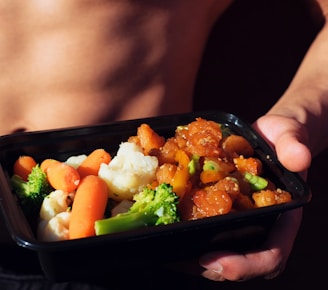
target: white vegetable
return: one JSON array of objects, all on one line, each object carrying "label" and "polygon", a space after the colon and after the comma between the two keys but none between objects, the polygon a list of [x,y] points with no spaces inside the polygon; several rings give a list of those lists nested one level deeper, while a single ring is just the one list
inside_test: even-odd
[{"label": "white vegetable", "polygon": [[67,193],[61,190],[55,190],[45,197],[41,206],[40,213],[40,219],[43,220],[48,221],[52,218],[56,216],[58,213],[67,211],[68,207],[71,206],[74,197],[74,193]]},{"label": "white vegetable", "polygon": [[53,217],[48,221],[44,220],[41,220],[38,226],[38,239],[42,241],[56,241],[65,240],[69,239],[69,224],[71,213],[72,212],[67,211],[66,212],[62,212]]},{"label": "white vegetable", "polygon": [[43,241],[53,241],[64,240],[68,239],[68,230],[69,226],[70,214],[69,208],[72,204],[74,197],[74,193],[67,193],[61,190],[55,190],[48,195],[43,201],[40,211],[40,219],[38,225],[38,230],[37,234],[39,239]]},{"label": "white vegetable", "polygon": [[155,173],[158,166],[158,161],[157,157],[144,155],[141,148],[136,144],[132,142],[122,142],[116,155],[109,164],[102,164],[98,174],[108,185],[110,193],[109,197],[115,200],[120,201],[125,199],[132,200],[133,195],[143,189],[143,187],[152,182],[155,178]]},{"label": "white vegetable", "polygon": [[87,158],[87,155],[83,154],[75,156],[73,156],[69,157],[65,162],[67,164],[71,166],[76,169],[77,169],[82,162]]}]

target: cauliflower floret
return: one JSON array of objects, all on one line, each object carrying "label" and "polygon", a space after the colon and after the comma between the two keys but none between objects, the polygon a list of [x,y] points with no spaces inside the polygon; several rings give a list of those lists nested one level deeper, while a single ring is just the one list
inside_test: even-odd
[{"label": "cauliflower floret", "polygon": [[42,219],[38,225],[38,239],[42,241],[56,241],[65,240],[69,239],[69,224],[70,220],[71,212],[67,211],[63,212],[61,212],[47,221]]},{"label": "cauliflower floret", "polygon": [[52,218],[56,216],[58,213],[67,211],[68,209],[72,204],[74,197],[74,193],[67,193],[61,190],[55,190],[45,197],[41,206],[40,213],[40,219],[43,220],[48,221]]},{"label": "cauliflower floret", "polygon": [[78,168],[81,163],[87,158],[87,155],[83,154],[75,156],[73,156],[69,157],[65,162],[67,164],[71,166],[76,169],[77,168]]},{"label": "cauliflower floret", "polygon": [[46,241],[53,241],[64,240],[68,239],[68,230],[71,211],[70,213],[69,208],[72,205],[75,193],[67,193],[61,190],[55,190],[48,195],[43,201],[40,211],[40,219],[38,224],[38,228],[37,235],[39,240]]},{"label": "cauliflower floret", "polygon": [[110,194],[109,197],[115,200],[120,201],[125,199],[132,200],[133,195],[143,189],[143,187],[152,182],[155,178],[155,173],[158,166],[158,161],[157,157],[144,155],[140,146],[132,142],[122,142],[116,155],[109,164],[101,164],[98,175],[108,184]]}]

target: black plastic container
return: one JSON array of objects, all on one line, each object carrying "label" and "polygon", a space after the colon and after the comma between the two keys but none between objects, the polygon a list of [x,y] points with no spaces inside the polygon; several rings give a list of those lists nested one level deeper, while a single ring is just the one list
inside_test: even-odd
[{"label": "black plastic container", "polygon": [[[95,278],[99,276],[110,275],[113,269],[125,268],[129,265],[136,268],[152,266],[160,263],[173,262],[177,259],[190,258],[212,248],[243,250],[258,246],[281,212],[306,205],[311,199],[310,190],[298,175],[287,170],[277,161],[275,154],[259,135],[254,131],[250,125],[232,114],[218,111],[212,112],[199,112],[125,121],[87,127],[77,127],[60,130],[52,130],[29,133],[22,133],[0,137],[0,194],[1,210],[10,234],[15,243],[19,246],[37,252],[43,270],[48,278],[58,281]],[[65,160],[72,155],[87,154],[97,148],[103,148],[115,155],[120,143],[126,141],[128,137],[135,135],[138,126],[143,123],[147,123],[160,134],[166,137],[173,136],[177,126],[193,121],[196,117],[200,117],[227,125],[234,133],[244,136],[251,144],[255,150],[255,155],[263,162],[265,175],[269,177],[277,186],[292,193],[293,200],[288,203],[234,213],[192,221],[185,221],[170,225],[145,228],[138,230],[89,238],[55,242],[41,242],[36,239],[34,227],[29,224],[23,213],[11,188],[10,181],[14,161],[21,155],[31,155],[39,162],[46,158],[55,158],[61,160]]]}]

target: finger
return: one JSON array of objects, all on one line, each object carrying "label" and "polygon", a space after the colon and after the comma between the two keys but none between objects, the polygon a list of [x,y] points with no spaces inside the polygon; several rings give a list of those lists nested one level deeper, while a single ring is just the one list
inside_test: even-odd
[{"label": "finger", "polygon": [[301,222],[302,209],[297,209],[281,214],[274,227],[270,233],[267,240],[263,245],[263,250],[248,252],[243,254],[231,252],[222,252],[218,251],[209,253],[201,257],[200,261],[200,265],[205,268],[202,274],[205,278],[215,281],[221,281],[225,280],[236,281],[247,280],[261,276],[268,278],[274,277],[281,273],[284,269],[289,256]]},{"label": "finger", "polygon": [[300,172],[305,170],[309,168],[311,163],[311,154],[307,147],[303,143],[299,142],[293,133],[289,131],[284,134],[280,136],[276,143],[276,150],[279,161],[289,170],[295,172]]},{"label": "finger", "polygon": [[308,147],[308,138],[304,128],[301,124],[294,120],[280,116],[272,115],[267,115],[258,119],[253,125],[254,127],[266,140],[276,150],[279,161],[288,169],[294,172],[302,172],[309,168],[312,158],[311,153]]}]

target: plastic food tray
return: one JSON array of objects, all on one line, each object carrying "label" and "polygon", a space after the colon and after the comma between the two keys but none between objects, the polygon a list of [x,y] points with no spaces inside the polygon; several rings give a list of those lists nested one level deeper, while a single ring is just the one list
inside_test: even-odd
[{"label": "plastic food tray", "polygon": [[[249,124],[232,114],[219,111],[207,111],[124,121],[86,127],[78,127],[56,130],[51,130],[28,133],[21,133],[0,137],[0,196],[1,210],[10,235],[18,246],[37,252],[42,268],[47,277],[53,280],[61,281],[84,278],[88,279],[90,275],[108,275],[113,269],[126,268],[127,264],[140,268],[168,262],[173,262],[178,259],[190,258],[212,248],[235,250],[243,250],[255,247],[265,236],[272,226],[279,214],[288,210],[303,206],[311,200],[310,190],[298,175],[287,170],[279,163],[274,153],[264,140],[255,132]],[[269,177],[277,186],[292,193],[293,200],[288,203],[238,212],[192,221],[185,221],[169,225],[150,227],[132,231],[82,239],[53,242],[41,242],[36,239],[35,227],[28,223],[11,188],[10,181],[13,163],[19,156],[24,154],[33,156],[39,162],[46,158],[52,157],[61,160],[66,160],[69,156],[88,153],[97,148],[103,148],[115,155],[120,143],[127,140],[129,136],[136,135],[136,128],[143,123],[147,123],[157,132],[163,136],[170,137],[174,135],[176,127],[193,121],[196,117],[200,117],[227,125],[234,133],[244,136],[251,144],[255,150],[255,155],[263,162],[265,175]]]}]

